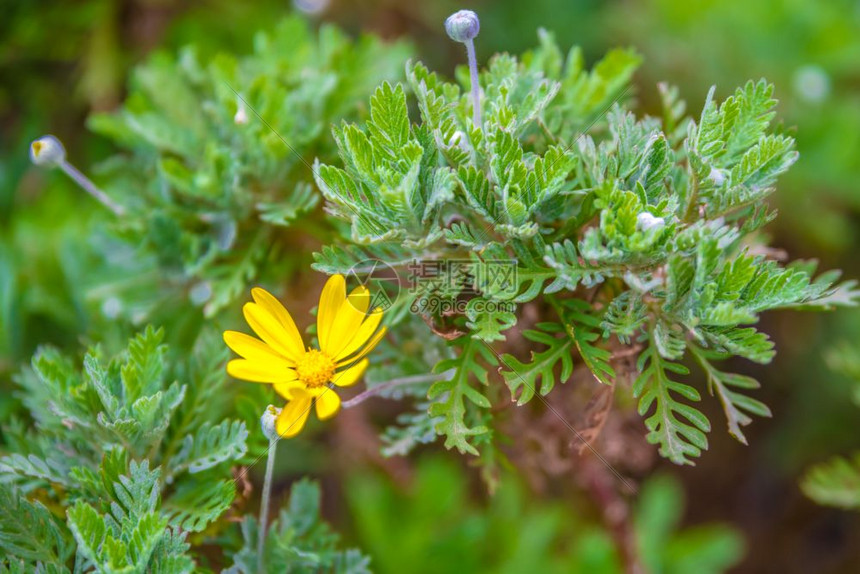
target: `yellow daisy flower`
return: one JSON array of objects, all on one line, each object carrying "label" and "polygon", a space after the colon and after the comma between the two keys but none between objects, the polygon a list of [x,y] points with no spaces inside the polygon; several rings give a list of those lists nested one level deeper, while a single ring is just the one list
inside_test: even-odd
[{"label": "yellow daisy flower", "polygon": [[288,401],[275,422],[278,433],[287,438],[297,435],[304,427],[313,403],[320,421],[334,416],[341,407],[341,399],[328,383],[341,387],[353,385],[361,378],[368,364],[366,356],[384,336],[386,329],[379,327],[383,312],[379,307],[368,313],[370,293],[363,285],[355,289],[347,296],[343,275],[332,275],[321,292],[317,315],[317,331],[319,349],[304,346],[301,335],[289,313],[276,298],[262,288],[252,289],[253,303],[246,303],[242,310],[249,325],[260,339],[236,331],[226,331],[223,336],[226,344],[243,358],[230,360],[226,371],[233,377],[247,381],[272,384],[275,390]]}]

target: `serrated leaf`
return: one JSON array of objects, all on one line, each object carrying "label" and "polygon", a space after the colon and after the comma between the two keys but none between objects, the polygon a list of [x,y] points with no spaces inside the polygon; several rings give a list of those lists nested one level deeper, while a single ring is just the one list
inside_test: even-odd
[{"label": "serrated leaf", "polygon": [[209,469],[225,461],[236,461],[246,454],[247,446],[248,431],[243,421],[232,421],[226,420],[214,426],[207,423],[201,426],[194,434],[186,436],[182,444],[182,448],[171,461],[172,471],[174,476],[182,472],[187,471],[193,474]]},{"label": "serrated leaf", "polygon": [[542,330],[525,330],[522,335],[530,341],[546,345],[546,349],[539,352],[531,351],[531,360],[527,363],[523,363],[513,356],[508,354],[503,355],[500,361],[502,365],[499,370],[511,393],[512,400],[516,400],[518,405],[523,405],[530,401],[538,389],[542,396],[546,396],[553,388],[556,382],[555,371],[560,364],[558,380],[563,383],[570,378],[573,368],[571,353],[572,339],[564,336],[558,337],[563,331],[561,326],[553,323],[544,323],[536,326]]},{"label": "serrated leaf", "polygon": [[162,505],[162,512],[167,518],[170,525],[186,531],[201,532],[209,525],[215,522],[230,506],[234,499],[236,491],[235,481],[231,479],[216,480],[210,477],[203,480],[203,485],[196,481],[187,481],[180,485]]},{"label": "serrated leaf", "polygon": [[446,437],[445,444],[446,448],[456,448],[463,454],[472,454],[477,456],[478,452],[471,441],[476,437],[489,432],[488,427],[481,425],[470,427],[467,421],[468,408],[465,399],[469,399],[470,403],[482,408],[489,408],[490,404],[486,397],[471,386],[470,381],[473,377],[482,385],[487,385],[487,371],[480,361],[492,365],[496,363],[496,358],[485,342],[470,337],[462,343],[461,353],[457,358],[440,361],[433,370],[440,374],[452,369],[452,377],[435,382],[428,391],[428,397],[432,402],[429,411],[430,416],[442,419],[435,425],[436,432]]},{"label": "serrated leaf", "polygon": [[818,464],[810,469],[803,478],[801,482],[801,487],[805,494],[820,504],[849,509],[855,509],[860,508],[860,452],[849,458],[835,457],[826,462]]},{"label": "serrated leaf", "polygon": [[638,363],[640,374],[633,386],[633,396],[639,399],[638,411],[643,417],[654,408],[653,413],[644,421],[650,433],[646,436],[650,443],[660,445],[659,453],[676,464],[694,464],[690,457],[698,457],[708,444],[705,432],[710,432],[710,423],[702,413],[689,405],[676,399],[675,394],[690,401],[700,401],[699,392],[689,386],[671,379],[669,373],[688,374],[688,370],[681,365],[665,361],[653,344],[647,347],[640,356]]}]

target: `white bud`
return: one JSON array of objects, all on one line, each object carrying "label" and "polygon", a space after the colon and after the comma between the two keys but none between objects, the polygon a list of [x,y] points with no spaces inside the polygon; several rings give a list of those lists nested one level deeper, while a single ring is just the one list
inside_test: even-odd
[{"label": "white bud", "polygon": [[189,292],[189,298],[192,304],[196,306],[200,306],[206,303],[212,297],[212,287],[210,281],[201,281],[194,285]]},{"label": "white bud", "polygon": [[276,425],[277,418],[281,412],[281,409],[273,406],[274,405],[269,405],[265,410],[260,419],[261,427],[263,434],[270,440],[278,440],[279,436]]},{"label": "white bud", "polygon": [[464,43],[472,40],[478,35],[480,28],[480,23],[477,14],[470,10],[460,10],[447,18],[445,22],[445,29],[450,38],[457,42]]},{"label": "white bud", "polygon": [[248,116],[246,108],[243,101],[240,98],[237,103],[237,110],[235,114],[233,119],[235,124],[239,125],[243,125],[248,123]]},{"label": "white bud", "polygon": [[663,218],[654,216],[648,212],[642,212],[637,217],[637,230],[644,232],[655,228],[662,227],[665,223]]},{"label": "white bud", "polygon": [[48,167],[55,167],[65,163],[66,154],[65,150],[61,142],[54,135],[46,135],[32,142],[30,148],[30,157],[32,162],[36,165]]},{"label": "white bud", "polygon": [[109,319],[116,319],[122,311],[123,307],[122,302],[117,297],[113,296],[106,299],[101,306],[102,313]]},{"label": "white bud", "polygon": [[712,168],[708,176],[709,180],[719,187],[725,182],[726,176],[725,171],[718,168]]},{"label": "white bud", "polygon": [[793,86],[795,91],[800,98],[810,103],[819,103],[827,99],[830,93],[830,79],[826,71],[821,67],[817,65],[808,65],[798,68],[795,72],[793,78]]}]

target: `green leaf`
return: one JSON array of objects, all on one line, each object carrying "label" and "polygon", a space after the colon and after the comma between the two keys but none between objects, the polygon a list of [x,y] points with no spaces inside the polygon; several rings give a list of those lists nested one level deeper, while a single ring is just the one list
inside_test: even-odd
[{"label": "green leaf", "polygon": [[300,182],[296,186],[291,195],[286,201],[280,203],[276,202],[265,202],[257,204],[257,209],[260,214],[260,219],[264,222],[283,227],[289,227],[301,215],[311,211],[319,203],[319,197],[315,192],[311,184],[304,182]]},{"label": "green leaf", "polygon": [[394,89],[389,82],[383,82],[371,98],[370,110],[371,118],[367,125],[374,144],[385,149],[394,157],[400,150],[409,141],[409,122],[405,94],[400,83]]},{"label": "green leaf", "polygon": [[595,331],[601,326],[601,318],[591,314],[591,305],[581,299],[568,299],[562,302],[565,310],[562,314],[565,322],[564,326],[567,333],[574,342],[584,362],[596,379],[603,384],[612,385],[615,381],[615,372],[609,363],[612,354],[607,350],[598,347],[593,343],[601,338]]},{"label": "green leaf", "polygon": [[860,509],[860,453],[857,453],[850,458],[835,457],[826,462],[821,463],[811,468],[801,480],[801,488],[806,495],[820,504],[848,509]]},{"label": "green leaf", "polygon": [[505,340],[504,332],[516,325],[516,317],[514,313],[508,310],[506,306],[511,304],[483,298],[477,297],[469,301],[466,307],[467,326],[471,329],[471,336],[487,343],[494,341],[501,341]]},{"label": "green leaf", "polygon": [[7,558],[18,558],[30,564],[40,563],[44,566],[50,565],[56,568],[65,570],[63,566],[74,550],[66,535],[55,521],[48,509],[39,502],[30,502],[9,485],[0,483],[0,508],[4,509],[0,515],[0,547]]},{"label": "green leaf", "polygon": [[536,326],[541,330],[525,330],[522,335],[530,341],[547,346],[545,350],[539,352],[531,351],[531,360],[526,364],[509,354],[503,355],[500,361],[503,366],[498,369],[511,393],[512,399],[516,400],[519,406],[531,401],[539,385],[540,395],[546,396],[554,387],[556,381],[555,370],[560,364],[558,381],[565,383],[570,377],[573,370],[573,361],[571,356],[572,338],[564,336],[563,327],[555,323],[541,323]]},{"label": "green leaf", "polygon": [[772,416],[770,409],[763,403],[739,392],[743,390],[757,389],[761,386],[756,380],[748,376],[720,371],[712,365],[706,352],[694,346],[690,346],[691,352],[707,375],[709,388],[712,395],[716,394],[720,401],[726,415],[729,433],[740,442],[746,445],[747,441],[740,427],[750,424],[753,419],[748,415],[753,414],[760,416],[767,417]]},{"label": "green leaf", "polygon": [[708,445],[705,433],[710,431],[710,424],[707,419],[701,412],[690,406],[677,400],[675,394],[691,401],[700,401],[700,395],[696,390],[689,386],[670,379],[670,373],[686,375],[690,372],[680,364],[665,361],[657,350],[655,345],[651,344],[641,354],[638,363],[640,374],[633,386],[633,396],[639,399],[638,411],[643,417],[654,407],[653,413],[644,421],[649,431],[647,438],[650,443],[660,445],[660,454],[677,464],[694,464],[689,458],[699,456]]},{"label": "green leaf", "polygon": [[162,375],[164,368],[164,356],[167,348],[161,344],[164,338],[164,331],[160,329],[156,330],[151,326],[147,326],[144,332],[139,334],[128,343],[128,360],[122,367],[121,372],[126,404],[131,403],[140,397],[152,395],[162,388]]},{"label": "green leaf", "polygon": [[435,428],[437,433],[446,437],[445,445],[448,449],[457,448],[461,453],[479,455],[473,444],[475,438],[489,432],[488,428],[483,425],[469,426],[466,398],[473,405],[485,409],[491,406],[489,400],[471,385],[470,381],[473,376],[481,385],[487,385],[487,370],[480,361],[492,365],[496,365],[496,357],[486,342],[470,337],[462,343],[460,355],[456,358],[440,361],[433,370],[437,373],[452,372],[451,377],[435,382],[428,391],[428,397],[432,402],[428,413],[433,417],[441,417]]},{"label": "green leaf", "polygon": [[183,441],[181,449],[170,462],[173,476],[185,471],[194,474],[211,468],[226,461],[235,461],[243,457],[247,449],[248,431],[244,422],[226,420],[214,426],[207,423],[203,425],[193,434],[187,435]]},{"label": "green leaf", "polygon": [[104,520],[92,506],[79,500],[75,505],[68,509],[67,514],[69,527],[77,542],[78,552],[92,563],[101,564],[103,555],[102,548],[106,541],[111,536]]},{"label": "green leaf", "polygon": [[233,501],[236,493],[235,481],[230,478],[218,480],[210,476],[197,481],[185,481],[176,490],[162,505],[162,513],[168,518],[169,524],[187,531],[201,532],[209,525],[213,523],[229,508]]}]

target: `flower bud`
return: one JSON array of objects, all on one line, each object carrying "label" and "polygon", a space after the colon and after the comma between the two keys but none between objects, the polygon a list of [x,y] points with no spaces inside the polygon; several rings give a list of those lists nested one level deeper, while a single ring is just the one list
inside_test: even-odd
[{"label": "flower bud", "polygon": [[718,168],[712,168],[709,174],[708,178],[712,183],[718,187],[723,185],[726,179],[726,175],[724,171]]},{"label": "flower bud", "polygon": [[64,163],[66,156],[65,150],[61,142],[54,135],[46,135],[32,142],[30,148],[30,156],[31,160],[35,165],[49,167],[55,167]]},{"label": "flower bud", "polygon": [[472,40],[478,35],[480,28],[480,23],[477,14],[470,10],[460,10],[447,18],[445,22],[445,29],[450,38],[458,42],[464,43]]},{"label": "flower bud", "polygon": [[237,104],[237,110],[234,116],[233,120],[236,125],[242,125],[247,124],[249,120],[246,107],[244,103],[241,99],[238,99]]},{"label": "flower bud", "polygon": [[277,418],[281,411],[282,410],[270,404],[265,410],[260,419],[261,426],[263,434],[270,440],[278,440],[280,437],[276,427]]},{"label": "flower bud", "polygon": [[655,228],[662,227],[665,223],[663,218],[655,216],[648,212],[642,212],[637,217],[637,223],[636,228],[640,231],[646,232]]}]

